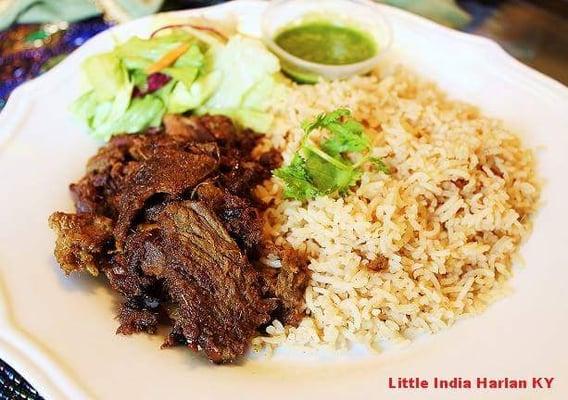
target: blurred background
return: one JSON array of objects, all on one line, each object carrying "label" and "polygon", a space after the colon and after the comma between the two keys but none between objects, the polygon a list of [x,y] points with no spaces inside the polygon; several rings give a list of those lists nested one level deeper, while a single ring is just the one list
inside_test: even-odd
[{"label": "blurred background", "polygon": [[[156,12],[199,7],[221,3],[220,0],[0,0],[0,110],[4,106],[10,94],[18,85],[43,73],[51,68],[91,37],[117,23]],[[379,0],[384,3],[416,13],[452,28],[492,38],[514,57],[568,86],[568,0]],[[0,400],[23,399],[41,399],[40,395],[15,371],[0,359]]]}]

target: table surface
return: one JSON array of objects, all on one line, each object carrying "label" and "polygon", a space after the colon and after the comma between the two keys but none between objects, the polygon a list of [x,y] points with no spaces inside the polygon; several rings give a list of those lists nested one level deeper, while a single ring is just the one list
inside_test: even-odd
[{"label": "table surface", "polygon": [[[512,55],[523,62],[563,83],[568,85],[568,0],[535,0],[531,2],[523,0],[457,0],[458,4],[472,16],[471,22],[462,30],[490,38],[496,41]],[[89,38],[111,25],[99,18],[70,25],[62,24],[51,26],[55,33],[45,37],[45,26],[34,25],[28,26],[17,26],[5,32],[0,32],[0,110],[3,106],[11,91],[20,84],[44,72]],[[0,400],[27,399],[34,400],[43,398],[30,384],[0,358]],[[163,10],[169,10],[199,6],[209,3],[216,3],[222,1],[192,0],[167,0]]]}]

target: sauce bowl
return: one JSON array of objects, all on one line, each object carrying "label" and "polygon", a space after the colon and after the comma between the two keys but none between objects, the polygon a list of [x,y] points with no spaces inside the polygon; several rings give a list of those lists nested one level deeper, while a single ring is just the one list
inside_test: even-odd
[{"label": "sauce bowl", "polygon": [[[321,78],[329,80],[343,79],[355,75],[368,73],[385,54],[391,46],[392,40],[392,29],[376,5],[372,2],[364,0],[273,0],[263,14],[261,24],[263,39],[267,46],[281,61],[283,70],[294,79],[301,83],[315,83]],[[335,65],[325,64],[307,61],[292,54],[281,47],[276,43],[275,38],[283,31],[303,24],[312,20],[324,21],[333,25],[349,27],[356,29],[370,36],[374,41],[377,49],[374,56],[354,64]]]}]

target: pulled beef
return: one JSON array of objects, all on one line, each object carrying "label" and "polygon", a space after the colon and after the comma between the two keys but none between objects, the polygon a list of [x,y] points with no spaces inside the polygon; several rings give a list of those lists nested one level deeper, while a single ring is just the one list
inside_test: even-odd
[{"label": "pulled beef", "polygon": [[164,118],[164,126],[166,134],[172,137],[187,141],[200,143],[205,142],[210,142],[214,141],[214,138],[208,130],[198,120],[190,118],[182,117],[175,115],[166,115]]},{"label": "pulled beef", "polygon": [[205,155],[197,155],[175,149],[165,148],[158,148],[136,170],[125,179],[124,189],[119,197],[118,216],[115,231],[118,246],[122,246],[134,218],[140,211],[148,199],[155,194],[165,194],[173,198],[180,196],[186,191],[193,188],[214,172],[217,167],[217,161],[212,157]]},{"label": "pulled beef", "polygon": [[259,275],[224,228],[222,222],[201,202],[184,201],[169,204],[156,218],[156,227],[153,235],[144,244],[144,257],[138,260],[140,269],[147,275],[161,280],[177,310],[174,318],[174,332],[183,337],[183,342],[193,350],[201,349],[213,362],[228,362],[243,355],[257,328],[270,320],[270,314],[275,306],[274,302],[261,297],[261,288]]},{"label": "pulled beef", "polygon": [[271,171],[278,168],[282,165],[283,158],[280,152],[275,149],[271,149],[259,156],[259,163],[265,168]]},{"label": "pulled beef", "polygon": [[147,237],[152,234],[152,229],[146,229],[146,225],[140,225],[135,233],[129,235],[123,251],[118,252],[114,255],[110,264],[112,266],[104,270],[111,286],[128,299],[138,299],[151,291],[151,289],[156,283],[155,279],[149,276],[144,275],[141,270],[137,267],[140,259],[148,259],[149,257],[143,253],[146,249],[144,247]]},{"label": "pulled beef", "polygon": [[263,223],[258,209],[250,201],[245,198],[236,196],[230,193],[225,189],[221,189],[210,182],[206,182],[198,187],[196,191],[198,198],[206,204],[222,221],[225,227],[245,251],[249,255],[259,254],[262,250],[263,246],[263,234],[262,236]]},{"label": "pulled beef", "polygon": [[[237,134],[236,129],[230,119],[218,116],[205,115],[198,120],[204,128],[211,134],[216,142],[223,146],[232,146],[238,141],[240,146],[244,152],[248,154],[252,151],[252,148],[242,148],[244,140],[248,138],[247,133],[241,133],[240,138]],[[254,132],[251,132],[255,138],[259,138],[260,136]]]},{"label": "pulled beef", "polygon": [[[253,151],[262,137],[251,130],[238,130],[228,118],[219,116],[185,117],[169,115],[164,118],[164,128],[137,134],[115,136],[88,161],[86,175],[70,187],[77,214],[53,213],[48,222],[57,234],[55,255],[65,273],[87,271],[94,275],[103,272],[111,287],[125,298],[117,316],[120,322],[117,333],[128,334],[139,332],[155,333],[160,323],[169,323],[173,327],[163,346],[184,345],[195,351],[201,351],[215,363],[231,362],[246,352],[253,337],[276,317],[288,324],[298,324],[303,316],[303,296],[309,278],[305,259],[292,249],[278,249],[266,243],[262,233],[262,205],[252,194],[255,186],[271,176],[271,170],[281,165],[282,156],[274,149],[257,155]],[[270,252],[279,256],[282,265],[279,269],[260,266],[260,259]]]},{"label": "pulled beef", "polygon": [[134,333],[145,332],[151,334],[155,333],[159,324],[158,313],[147,309],[135,306],[134,308],[125,303],[119,313],[118,318],[121,324],[117,330],[117,333],[125,335],[129,335]]},{"label": "pulled beef", "polygon": [[57,236],[55,254],[56,259],[66,274],[77,271],[87,271],[96,276],[102,267],[104,262],[103,258],[107,255],[113,240],[112,231],[113,227],[112,220],[103,216],[92,214],[68,214],[61,212],[56,212],[49,217],[49,227],[56,232]]},{"label": "pulled beef", "polygon": [[275,315],[279,320],[285,324],[297,326],[301,321],[304,315],[304,294],[309,282],[309,275],[307,266],[308,262],[307,258],[292,248],[288,247],[276,250],[281,260],[281,267],[277,269],[269,267],[263,267],[262,270],[263,289],[265,296],[276,299],[278,306]]},{"label": "pulled beef", "polygon": [[138,167],[141,158],[135,156],[135,149],[150,140],[149,136],[135,135],[120,135],[112,138],[106,146],[100,149],[98,153],[87,162],[87,174],[78,182],[70,185],[70,189],[77,213],[93,213],[106,216],[114,219],[116,215],[118,206],[118,195],[123,188],[124,179]]},{"label": "pulled beef", "polygon": [[257,162],[244,161],[239,163],[228,172],[220,176],[220,180],[223,187],[227,189],[231,193],[242,197],[246,197],[250,195],[250,190],[270,177],[270,171]]}]

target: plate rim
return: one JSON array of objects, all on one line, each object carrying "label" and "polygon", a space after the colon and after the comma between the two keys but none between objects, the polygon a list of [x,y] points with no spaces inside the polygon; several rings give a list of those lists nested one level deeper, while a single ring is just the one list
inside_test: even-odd
[{"label": "plate rim", "polygon": [[[80,380],[73,377],[70,369],[56,361],[56,357],[48,352],[37,338],[26,332],[25,327],[20,326],[16,317],[10,309],[10,299],[3,279],[0,274],[0,347],[3,359],[18,371],[25,371],[25,377],[44,398],[59,398],[82,399],[95,398],[82,385]],[[61,63],[48,72],[39,77],[25,83],[13,91],[0,115],[0,124],[3,128],[0,132],[0,157],[17,134],[19,125],[26,118],[26,111],[35,101],[27,101],[30,95],[36,96],[46,92],[55,87],[72,72],[72,68],[83,54],[98,41],[119,31],[125,31],[129,28],[149,22],[159,16],[187,16],[211,10],[221,10],[245,13],[252,7],[261,9],[266,7],[266,2],[261,0],[238,0],[212,6],[157,14],[141,18],[112,27],[96,35],[72,53]],[[511,56],[496,42],[487,38],[451,29],[414,14],[387,5],[373,3],[373,5],[394,14],[438,35],[448,37],[460,45],[474,47],[493,59],[494,63],[508,68],[511,73],[502,78],[519,82],[528,87],[534,92],[553,101],[562,101],[568,103],[568,87],[554,79],[522,63]]]}]

